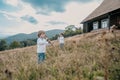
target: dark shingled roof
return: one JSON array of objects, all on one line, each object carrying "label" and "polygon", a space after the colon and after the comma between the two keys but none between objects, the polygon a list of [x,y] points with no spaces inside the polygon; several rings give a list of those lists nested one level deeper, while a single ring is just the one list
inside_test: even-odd
[{"label": "dark shingled roof", "polygon": [[105,14],[115,10],[120,9],[120,0],[104,0],[101,5],[97,8],[94,10],[96,11],[94,11],[86,18],[82,21],[82,23],[86,22],[92,19]]}]

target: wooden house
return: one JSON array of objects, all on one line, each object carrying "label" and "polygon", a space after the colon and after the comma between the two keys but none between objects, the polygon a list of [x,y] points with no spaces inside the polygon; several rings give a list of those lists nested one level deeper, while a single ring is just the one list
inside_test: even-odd
[{"label": "wooden house", "polygon": [[110,29],[110,26],[114,25],[118,26],[118,29],[120,29],[120,0],[104,0],[99,7],[95,9],[92,13],[81,22],[83,25],[83,32],[86,32],[84,33],[89,32],[90,32],[90,31],[99,29],[106,28]]}]

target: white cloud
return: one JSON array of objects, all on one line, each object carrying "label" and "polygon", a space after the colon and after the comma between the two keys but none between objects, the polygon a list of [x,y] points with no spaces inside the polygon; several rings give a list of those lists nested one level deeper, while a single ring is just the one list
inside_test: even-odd
[{"label": "white cloud", "polygon": [[6,0],[6,3],[11,5],[17,7],[18,3],[19,5],[19,0]]},{"label": "white cloud", "polygon": [[91,13],[94,9],[100,5],[98,2],[93,2],[84,4],[78,3],[73,3],[73,2],[69,4],[66,6],[66,12],[62,13],[58,13],[54,12],[53,11],[52,16],[49,17],[49,19],[54,20],[58,19],[56,20],[60,21],[65,22],[69,24],[69,25],[72,24],[77,25],[75,26],[80,26],[80,22]]}]

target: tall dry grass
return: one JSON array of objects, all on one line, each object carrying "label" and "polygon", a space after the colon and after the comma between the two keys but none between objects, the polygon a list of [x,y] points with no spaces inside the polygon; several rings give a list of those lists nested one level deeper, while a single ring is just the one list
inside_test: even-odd
[{"label": "tall dry grass", "polygon": [[47,48],[46,59],[42,64],[37,64],[37,59],[36,46],[32,46],[30,47],[12,50],[1,52],[0,53],[0,80],[109,80],[120,80],[115,77],[118,77],[119,79],[120,69],[120,36],[118,33],[120,32],[118,32],[117,38],[117,40],[113,38],[115,37],[110,33],[108,33],[104,34],[100,33],[96,35],[96,33],[90,33],[83,35],[79,35],[69,38],[66,39],[64,50],[60,50],[60,49],[57,43],[55,41],[55,45],[54,47],[52,46]]}]

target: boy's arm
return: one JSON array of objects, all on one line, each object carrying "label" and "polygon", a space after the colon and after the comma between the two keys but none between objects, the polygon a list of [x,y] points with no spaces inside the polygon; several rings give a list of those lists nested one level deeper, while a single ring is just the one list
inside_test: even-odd
[{"label": "boy's arm", "polygon": [[46,44],[46,42],[41,40],[39,40],[38,39],[37,44],[42,45]]},{"label": "boy's arm", "polygon": [[47,35],[45,38],[47,42],[47,45],[50,45],[54,46],[51,41],[52,40],[48,39]]},{"label": "boy's arm", "polygon": [[59,37],[57,39],[59,42]]},{"label": "boy's arm", "polygon": [[50,40],[48,38],[47,41],[49,44],[52,44]]},{"label": "boy's arm", "polygon": [[48,44],[52,45],[53,46],[54,46],[52,42],[48,39],[47,40]]}]

